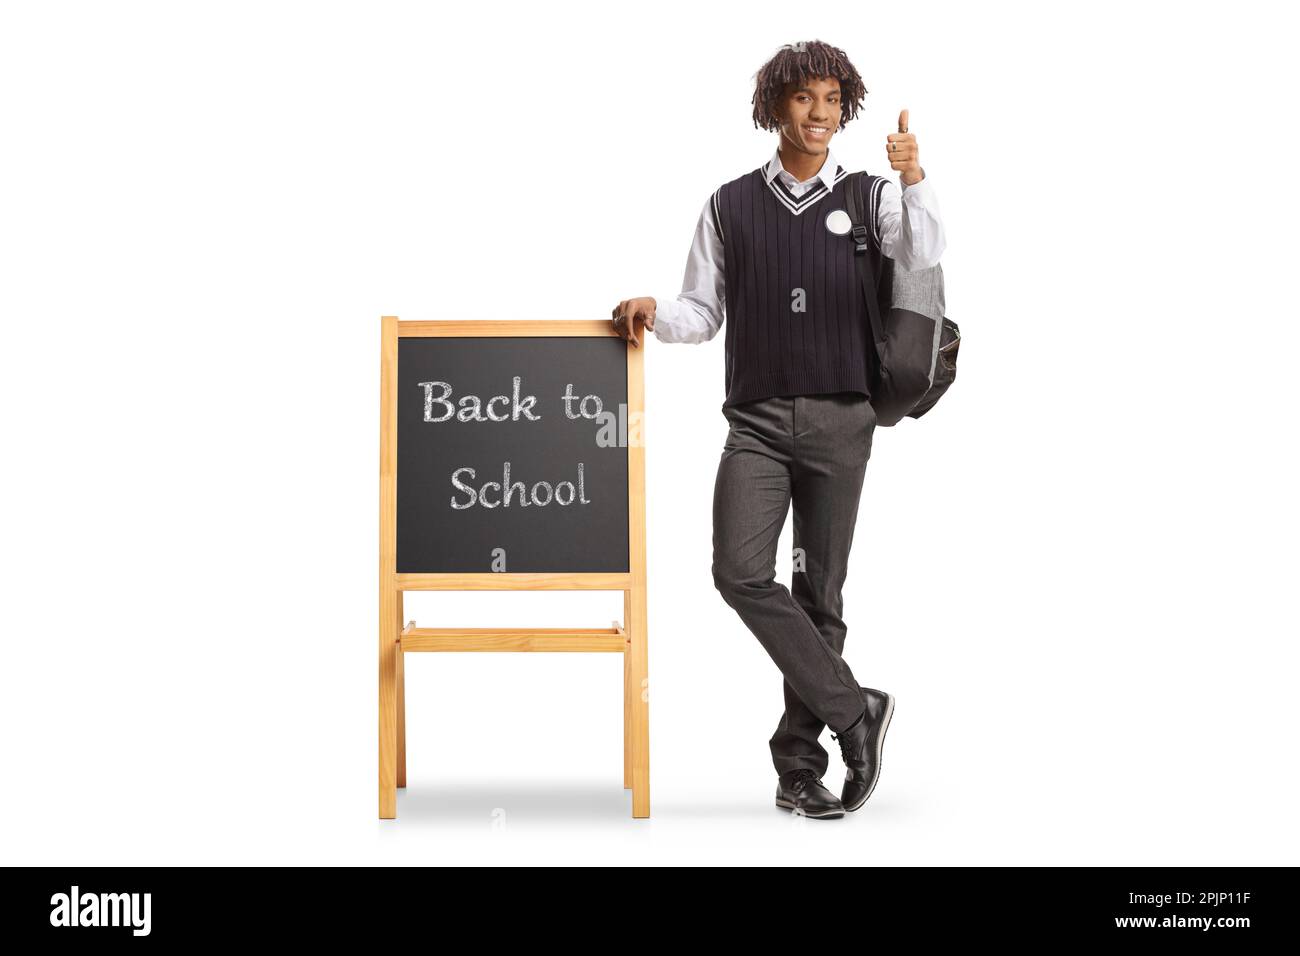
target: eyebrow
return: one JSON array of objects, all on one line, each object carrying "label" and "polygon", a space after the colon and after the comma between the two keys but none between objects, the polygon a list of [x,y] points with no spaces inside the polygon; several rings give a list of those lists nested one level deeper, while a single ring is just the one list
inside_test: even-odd
[{"label": "eyebrow", "polygon": [[[795,90],[796,93],[808,93],[811,95],[815,95],[814,91],[805,86],[806,87],[800,87]],[[840,95],[841,91],[839,88],[832,90],[826,95]]]}]

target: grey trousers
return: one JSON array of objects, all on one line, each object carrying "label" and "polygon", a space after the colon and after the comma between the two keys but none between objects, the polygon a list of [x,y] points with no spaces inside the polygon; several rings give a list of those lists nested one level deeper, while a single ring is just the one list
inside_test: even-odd
[{"label": "grey trousers", "polygon": [[[784,711],[769,744],[777,773],[805,767],[825,775],[828,757],[818,740],[825,726],[837,732],[852,724],[865,711],[862,690],[842,655],[846,632],[841,593],[858,512],[859,501],[877,419],[868,399],[857,392],[768,398],[723,408],[730,425],[715,481],[712,573],[717,589],[763,646],[784,676]],[[794,554],[791,591],[774,579],[777,543],[792,502]]]}]

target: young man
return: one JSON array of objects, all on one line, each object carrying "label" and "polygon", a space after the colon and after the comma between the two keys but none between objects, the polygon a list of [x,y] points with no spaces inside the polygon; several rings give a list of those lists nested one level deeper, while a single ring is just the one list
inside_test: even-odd
[{"label": "young man", "polygon": [[[715,585],[784,674],[785,710],[768,745],[778,774],[776,806],[817,818],[839,817],[863,805],[877,783],[883,740],[895,706],[891,695],[859,685],[842,655],[846,632],[841,595],[876,418],[870,402],[869,320],[856,269],[844,194],[846,171],[830,151],[831,137],[856,116],[866,91],[860,75],[842,51],[819,41],[784,46],[756,75],[753,122],[779,136],[776,152],[767,164],[723,185],[707,200],[696,227],[680,296],[624,300],[613,311],[614,327],[636,347],[643,327],[665,342],[696,343],[712,339],[727,316],[724,413],[730,424],[714,488],[713,573]],[[884,145],[891,168],[900,172],[901,188],[888,180],[874,213],[871,242],[900,269],[915,270],[935,265],[945,248],[943,224],[904,112]],[[775,581],[776,548],[791,502],[794,510],[794,558],[791,591]],[[848,770],[839,797],[822,784],[828,757],[818,740],[825,726],[832,730]]]}]

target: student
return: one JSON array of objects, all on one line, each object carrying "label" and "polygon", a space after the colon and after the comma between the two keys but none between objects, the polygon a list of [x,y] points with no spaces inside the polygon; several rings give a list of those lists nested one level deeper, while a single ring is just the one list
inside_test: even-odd
[{"label": "student", "polygon": [[[713,338],[726,318],[724,414],[731,424],[716,476],[713,509],[713,579],[716,587],[784,674],[784,711],[768,746],[778,775],[776,806],[815,818],[837,818],[864,805],[879,777],[882,743],[895,706],[892,695],[859,685],[842,654],[846,632],[841,595],[876,418],[869,399],[869,323],[845,216],[845,169],[830,151],[830,140],[857,115],[866,91],[859,74],[842,50],[819,41],[784,46],[757,73],[752,115],[756,126],[777,133],[777,150],[768,163],[719,187],[706,202],[695,231],[680,295],[626,299],[613,310],[613,326],[636,347],[643,327],[666,343],[699,343]],[[916,270],[937,264],[946,244],[933,186],[919,164],[918,147],[903,110],[898,133],[886,136],[886,159],[900,175],[901,187],[887,180],[874,220],[873,242],[902,269]],[[793,502],[795,551],[790,591],[774,579],[777,541]],[[847,769],[843,792],[837,796],[821,783],[829,760],[818,739],[826,726],[832,730]]]}]

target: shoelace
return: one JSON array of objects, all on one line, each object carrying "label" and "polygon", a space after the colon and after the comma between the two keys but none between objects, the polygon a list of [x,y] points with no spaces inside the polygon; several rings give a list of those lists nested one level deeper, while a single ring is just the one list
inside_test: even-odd
[{"label": "shoelace", "polygon": [[[832,739],[837,741],[841,751],[842,757],[847,764],[853,755],[850,750],[851,743],[848,738],[850,731],[846,731],[842,734],[831,733]],[[854,727],[858,726],[858,723],[867,719],[866,711],[859,720],[859,722],[855,722]]]},{"label": "shoelace", "polygon": [[850,746],[847,733],[838,735],[832,733],[830,737],[838,742],[843,760],[848,763],[851,757]]},{"label": "shoelace", "polygon": [[800,768],[792,773],[790,781],[790,788],[796,791],[800,791],[811,782],[816,782],[819,778],[815,772],[806,768]]}]

